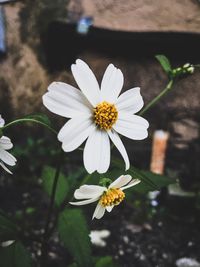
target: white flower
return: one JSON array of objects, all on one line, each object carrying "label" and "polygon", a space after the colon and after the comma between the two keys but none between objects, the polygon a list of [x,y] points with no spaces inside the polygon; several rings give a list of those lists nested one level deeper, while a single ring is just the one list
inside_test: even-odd
[{"label": "white flower", "polygon": [[106,230],[92,230],[89,235],[91,240],[91,243],[95,245],[101,247],[105,247],[106,245],[106,241],[104,240],[110,236],[110,231]]},{"label": "white flower", "polygon": [[77,148],[87,139],[84,150],[83,157],[85,168],[90,173],[96,171],[100,173],[104,173],[108,170],[110,163],[110,140],[113,142],[121,154],[125,162],[126,170],[130,167],[129,159],[127,153],[118,133],[134,140],[142,140],[148,136],[147,129],[149,125],[145,119],[137,115],[132,115],[139,111],[143,106],[143,100],[140,94],[140,88],[136,87],[129,90],[120,95],[124,80],[122,72],[112,64],[107,67],[102,80],[100,89],[96,79],[93,73],[86,63],[79,59],[71,67],[73,75],[81,91],[70,85],[60,82],[54,82],[48,87],[48,91],[43,97],[43,103],[51,112],[70,119],[62,128],[58,134],[58,138],[62,143],[63,150],[67,152],[73,151]]},{"label": "white flower", "polygon": [[[12,149],[13,145],[10,139],[11,138],[5,137],[7,136],[3,136],[1,137],[0,138],[0,166],[9,173],[12,174],[12,172],[4,165],[6,164],[10,166],[14,166],[16,163],[16,158],[8,152],[6,150]],[[5,123],[0,114],[0,128],[3,127]]]},{"label": "white flower", "polygon": [[77,199],[83,199],[85,200],[74,202],[70,202],[70,204],[75,205],[84,205],[92,203],[98,201],[98,203],[94,212],[93,217],[98,219],[102,218],[106,210],[109,212],[111,212],[114,206],[119,205],[124,198],[125,194],[123,190],[136,185],[141,182],[140,181],[139,179],[134,179],[129,175],[122,175],[113,182],[112,182],[108,188],[106,187],[95,185],[84,185],[79,188],[80,189],[75,190],[74,197]]}]

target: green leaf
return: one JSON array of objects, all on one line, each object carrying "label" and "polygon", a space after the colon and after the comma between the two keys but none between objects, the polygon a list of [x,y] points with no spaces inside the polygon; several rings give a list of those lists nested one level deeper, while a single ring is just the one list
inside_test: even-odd
[{"label": "green leaf", "polygon": [[0,263],[2,267],[31,267],[31,260],[30,256],[28,252],[20,241],[15,241],[14,243],[6,247],[1,247],[0,250]]},{"label": "green leaf", "polygon": [[170,74],[172,71],[171,65],[167,57],[163,55],[157,55],[155,56],[156,58],[159,62],[164,70],[167,74]]},{"label": "green leaf", "polygon": [[17,228],[15,224],[13,223],[1,212],[0,215],[0,241],[12,240],[16,238],[17,234]]},{"label": "green leaf", "polygon": [[[140,171],[142,178],[141,177],[142,182],[135,187],[133,187],[133,190],[138,192],[140,193],[144,193],[144,194],[150,191],[159,190],[163,187],[165,187],[171,184],[177,183],[176,182],[176,180],[163,175],[156,174],[149,171]],[[151,184],[148,182],[147,184],[147,179],[153,183]],[[144,177],[146,179],[146,183],[144,179]],[[154,186],[155,185],[157,186]]]},{"label": "green leaf", "polygon": [[115,265],[112,259],[112,257],[108,256],[106,256],[101,258],[96,262],[95,267],[117,267],[116,263]]},{"label": "green leaf", "polygon": [[[64,174],[60,173],[59,175],[56,192],[55,198],[55,202],[57,205],[58,206],[62,204],[62,203],[65,199],[68,193],[69,189],[68,183],[66,177],[65,178]],[[54,179],[56,171],[55,169],[49,166],[45,166],[42,172],[42,182],[44,190],[46,191],[49,196],[51,196],[52,188],[53,187]]]},{"label": "green leaf", "polygon": [[58,230],[60,238],[63,242],[65,246],[74,258],[79,267],[88,267],[92,266],[91,248],[90,243],[89,232],[85,218],[83,215],[81,210],[77,209],[68,209],[63,212],[59,215],[58,226]]},{"label": "green leaf", "polygon": [[[145,194],[150,191],[160,190],[161,188],[169,185],[170,184],[176,183],[176,179],[173,179],[166,176],[153,173],[149,171],[140,170],[136,168],[133,166],[131,166],[129,170],[126,173],[131,175],[135,180],[136,178],[141,180],[141,183],[140,183],[132,188],[132,190],[140,193]],[[120,170],[124,167],[122,162],[114,158],[113,163],[116,167],[115,169],[115,173]],[[116,179],[117,178],[117,174],[115,174]]]}]

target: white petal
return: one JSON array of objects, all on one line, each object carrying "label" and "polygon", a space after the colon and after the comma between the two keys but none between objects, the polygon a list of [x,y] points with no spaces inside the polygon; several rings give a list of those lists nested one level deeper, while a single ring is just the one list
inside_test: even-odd
[{"label": "white petal", "polygon": [[16,159],[15,157],[8,152],[4,150],[1,148],[0,149],[0,160],[1,160],[8,165],[13,166],[15,165],[17,160]]},{"label": "white petal", "polygon": [[77,206],[82,205],[86,205],[94,202],[98,200],[100,198],[91,198],[93,199],[89,199],[75,202],[68,202],[72,205],[76,205]]},{"label": "white petal", "polygon": [[114,207],[114,205],[112,206],[107,206],[106,209],[108,212],[111,212]]},{"label": "white petal", "polygon": [[109,102],[111,103],[115,103],[120,93],[123,86],[124,80],[123,74],[122,74],[121,70],[113,66],[115,65],[110,64],[107,68],[104,74],[101,85],[101,100],[104,101],[104,100]]},{"label": "white petal", "polygon": [[84,149],[84,156],[83,154],[84,160],[84,165],[88,173],[92,173],[96,171],[100,173],[104,173],[108,170],[110,163],[110,143],[109,138],[107,132],[95,128],[88,138]]},{"label": "white petal", "polygon": [[140,89],[141,88],[137,87],[129,90],[120,95],[118,99],[117,100],[116,104],[117,110],[122,111],[129,112],[132,114],[136,113],[143,107],[144,103],[143,99],[140,93]]},{"label": "white petal", "polygon": [[5,123],[5,121],[0,114],[0,127],[3,127]]},{"label": "white petal", "polygon": [[121,191],[122,190],[129,188],[138,184],[142,181],[138,179],[133,179],[127,186],[121,187]]},{"label": "white petal", "polygon": [[92,219],[97,218],[95,219],[99,219],[102,218],[105,212],[105,207],[104,207],[99,203],[98,203],[95,209]]},{"label": "white petal", "polygon": [[107,188],[101,186],[95,185],[84,185],[82,186],[78,189],[75,191],[74,196],[77,199],[89,199],[99,197],[101,196],[103,192],[107,190]]},{"label": "white petal", "polygon": [[0,139],[0,145],[4,150],[8,150],[12,148],[13,146],[12,142],[11,142],[10,138],[6,137],[7,136],[2,136]]},{"label": "white petal", "polygon": [[115,131],[112,130],[107,132],[111,140],[119,151],[123,158],[125,163],[125,170],[128,170],[130,168],[130,164],[128,156],[125,148],[119,136]]},{"label": "white petal", "polygon": [[85,114],[89,114],[91,113],[91,109],[92,107],[81,91],[70,85],[60,82],[52,82],[48,88],[48,92],[47,93],[43,95],[43,104],[52,112],[58,115],[70,118],[83,113]]},{"label": "white petal", "polygon": [[148,121],[143,118],[139,116],[130,114],[131,113],[120,112],[118,115],[118,119],[114,126],[113,127],[117,132],[131,139],[136,140],[140,140],[145,139],[148,135],[147,129],[149,125]]},{"label": "white petal", "polygon": [[1,242],[1,247],[5,247],[4,248],[9,246],[13,244],[15,241],[16,240],[6,240],[8,241]]},{"label": "white petal", "polygon": [[78,147],[86,140],[90,133],[95,127],[90,118],[85,117],[81,116],[82,117],[78,117],[70,119],[61,129],[58,135],[58,140],[62,142],[62,147],[65,152],[69,152],[74,150]]},{"label": "white petal", "polygon": [[129,175],[121,175],[121,176],[117,178],[114,182],[109,185],[109,188],[120,188],[126,185],[131,181],[132,177]]},{"label": "white petal", "polygon": [[72,72],[75,79],[78,85],[83,93],[89,101],[94,107],[100,102],[100,92],[98,83],[95,76],[92,71],[87,64],[83,61],[79,59],[77,61],[76,59],[76,64],[73,64],[71,67]]},{"label": "white petal", "polygon": [[13,173],[2,163],[4,162],[0,162],[0,166],[6,171],[11,174]]}]

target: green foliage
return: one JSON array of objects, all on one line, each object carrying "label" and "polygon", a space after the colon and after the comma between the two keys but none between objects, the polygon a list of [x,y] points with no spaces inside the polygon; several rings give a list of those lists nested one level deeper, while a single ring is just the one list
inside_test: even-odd
[{"label": "green foliage", "polygon": [[[57,205],[58,206],[62,204],[62,203],[65,199],[69,191],[69,188],[67,180],[64,174],[60,173],[57,185],[56,193],[55,198],[55,202]],[[44,190],[46,191],[49,196],[51,195],[54,179],[56,171],[55,169],[49,166],[45,166],[42,173],[42,182]]]},{"label": "green foliage", "polygon": [[193,64],[187,63],[182,66],[180,66],[176,68],[172,68],[169,59],[164,55],[155,55],[156,59],[158,60],[162,67],[165,72],[166,72],[170,79],[180,78],[193,73],[195,69],[195,66]]},{"label": "green foliage", "polygon": [[90,245],[89,232],[86,221],[83,215],[81,210],[77,209],[67,209],[60,214],[58,222],[58,230],[60,238],[63,242],[65,246],[74,258],[79,267],[88,267],[92,266],[91,247]]},{"label": "green foliage", "polygon": [[79,266],[75,263],[73,263],[68,266],[69,267],[77,267]]},{"label": "green foliage", "polygon": [[4,247],[0,248],[0,263],[2,267],[31,267],[31,260],[30,256],[28,252],[25,248],[21,242],[15,241],[14,243],[6,247]]},{"label": "green foliage", "polygon": [[163,69],[168,75],[171,74],[172,70],[172,69],[169,59],[164,55],[157,55],[155,56],[157,60],[158,60],[161,65]]},{"label": "green foliage", "polygon": [[16,238],[17,234],[17,228],[14,223],[13,223],[6,217],[5,216],[3,213],[0,213],[0,241],[12,240]]},{"label": "green foliage", "polygon": [[108,256],[106,256],[101,258],[96,262],[95,267],[117,267],[117,265],[113,262],[112,257]]}]

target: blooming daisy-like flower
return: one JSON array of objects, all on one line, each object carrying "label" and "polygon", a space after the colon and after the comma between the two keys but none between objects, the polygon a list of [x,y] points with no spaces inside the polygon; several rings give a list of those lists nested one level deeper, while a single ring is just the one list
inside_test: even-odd
[{"label": "blooming daisy-like flower", "polygon": [[[9,173],[12,174],[12,172],[7,168],[5,164],[9,165],[10,166],[14,166],[16,163],[16,158],[8,152],[6,151],[12,148],[13,146],[12,142],[11,142],[10,138],[6,137],[7,136],[3,136],[1,137],[0,138],[0,166]],[[4,126],[5,122],[1,116],[0,114],[0,128]]]},{"label": "blooming daisy-like flower", "polygon": [[77,148],[87,139],[84,150],[83,155],[84,164],[86,169],[90,174],[96,171],[100,173],[104,173],[108,170],[110,163],[110,140],[112,141],[121,154],[125,162],[126,170],[130,167],[129,159],[125,148],[119,136],[119,134],[135,140],[142,140],[148,136],[147,129],[149,125],[146,119],[134,114],[138,112],[143,106],[143,100],[138,87],[130,89],[119,96],[124,82],[123,73],[112,64],[108,65],[103,77],[100,88],[92,71],[86,63],[79,59],[71,67],[73,75],[80,89],[79,90],[70,85],[60,82],[54,82],[48,87],[48,91],[43,97],[43,104],[52,112],[56,114],[70,119],[62,128],[58,134],[58,138],[62,143],[63,150],[67,152],[73,151]]},{"label": "blooming daisy-like flower", "polygon": [[134,186],[141,182],[139,179],[134,179],[129,175],[122,175],[113,182],[110,184],[108,188],[106,187],[95,185],[84,185],[79,188],[80,189],[75,190],[74,197],[77,199],[83,199],[85,200],[74,202],[70,202],[70,204],[75,205],[84,205],[92,203],[98,201],[98,203],[95,210],[92,218],[96,218],[98,219],[102,218],[106,210],[109,212],[111,212],[114,206],[119,205],[125,197],[124,189]]}]

